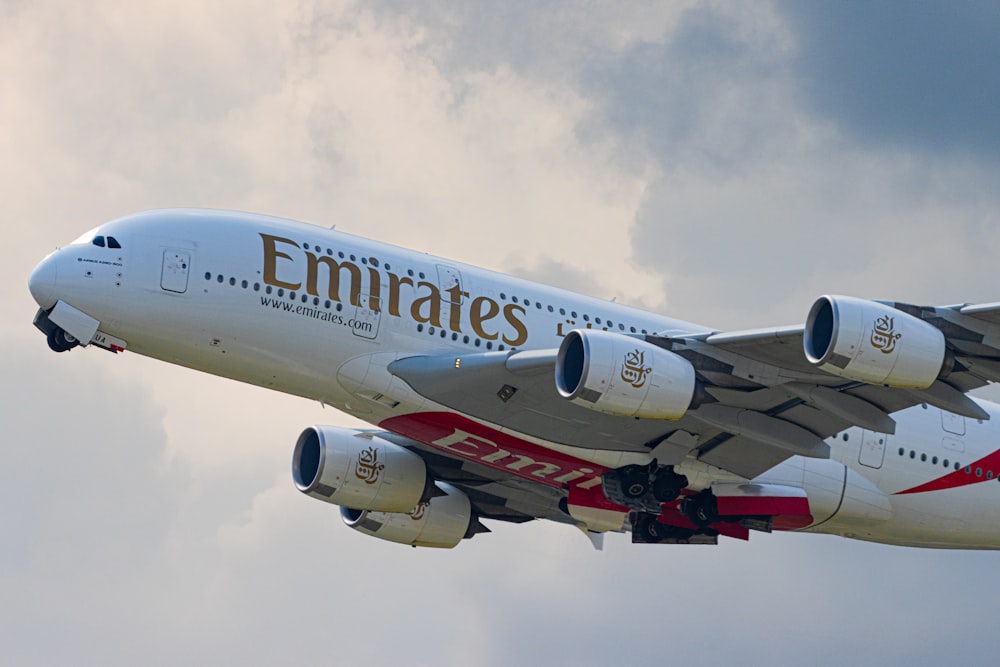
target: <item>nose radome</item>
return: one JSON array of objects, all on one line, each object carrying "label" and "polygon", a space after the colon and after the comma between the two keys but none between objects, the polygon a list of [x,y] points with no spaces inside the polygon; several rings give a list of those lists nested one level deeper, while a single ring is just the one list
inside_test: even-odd
[{"label": "nose radome", "polygon": [[33,270],[29,278],[29,289],[33,297],[42,309],[52,308],[57,303],[56,291],[57,267],[55,257],[56,253],[52,253],[40,262]]}]

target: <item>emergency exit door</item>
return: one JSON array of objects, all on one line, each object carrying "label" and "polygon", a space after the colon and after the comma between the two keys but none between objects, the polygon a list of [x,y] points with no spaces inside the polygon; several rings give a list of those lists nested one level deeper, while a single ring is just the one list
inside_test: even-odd
[{"label": "emergency exit door", "polygon": [[190,267],[190,252],[170,249],[164,251],[161,278],[161,288],[167,291],[179,293],[184,293],[187,289]]},{"label": "emergency exit door", "polygon": [[862,439],[859,456],[859,463],[865,466],[878,469],[883,465],[887,438],[887,434],[864,430],[862,432]]}]

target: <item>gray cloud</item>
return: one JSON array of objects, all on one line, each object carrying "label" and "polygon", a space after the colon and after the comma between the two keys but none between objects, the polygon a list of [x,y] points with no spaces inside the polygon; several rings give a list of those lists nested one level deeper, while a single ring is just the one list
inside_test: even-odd
[{"label": "gray cloud", "polygon": [[715,169],[728,173],[740,167],[746,159],[774,153],[790,131],[781,120],[784,82],[783,35],[773,25],[756,26],[744,16],[707,5],[684,10],[670,33],[656,40],[636,41],[618,54],[601,53],[603,57],[586,67],[585,82],[596,98],[603,101],[603,113],[599,115],[598,125],[633,138],[634,144],[652,153],[663,167],[669,170],[677,165]]},{"label": "gray cloud", "polygon": [[1000,103],[1000,48],[996,36],[1000,30],[1000,6],[978,2],[925,2],[916,6],[906,2],[857,3],[822,3],[780,2],[781,12],[795,35],[797,50],[793,61],[800,98],[814,114],[835,123],[842,132],[858,144],[874,144],[932,154],[969,154],[994,162],[1000,157],[1000,134],[996,121],[996,109]]},{"label": "gray cloud", "polygon": [[[896,67],[903,82],[930,82],[919,44],[938,44],[927,18],[904,16],[913,58],[855,43],[871,61],[871,77],[837,45],[848,19],[815,7],[713,5],[679,8],[519,3],[472,9],[463,4],[343,6],[318,2],[278,10],[271,3],[75,8],[22,4],[1,27],[0,56],[15,92],[0,103],[0,160],[6,240],[15,251],[2,265],[5,351],[0,358],[0,433],[0,645],[14,664],[280,662],[467,664],[725,662],[935,664],[988,660],[998,604],[987,594],[995,554],[907,550],[819,536],[763,535],[713,548],[657,548],[612,535],[600,554],[575,530],[551,524],[501,525],[450,552],[413,550],[363,537],[341,526],[336,509],[299,495],[288,480],[289,449],[300,427],[349,421],[302,401],[133,357],[86,350],[55,356],[29,324],[33,310],[23,283],[35,259],[104,219],[164,203],[230,206],[299,217],[605,297],[642,298],[679,317],[733,329],[800,321],[812,296],[833,291],[917,301],[996,300],[992,268],[1000,248],[995,177],[978,159],[993,150],[978,104],[956,113],[935,106],[942,144],[920,143],[926,108],[893,128],[879,80]],[[971,42],[947,55],[948,72],[988,51],[965,6],[957,18],[934,21]],[[861,113],[834,101],[873,96]],[[955,82],[953,100],[971,94]]]}]

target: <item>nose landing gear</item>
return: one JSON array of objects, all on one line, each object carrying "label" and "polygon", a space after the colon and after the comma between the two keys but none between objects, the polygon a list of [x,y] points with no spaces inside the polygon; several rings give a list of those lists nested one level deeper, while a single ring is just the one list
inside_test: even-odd
[{"label": "nose landing gear", "polygon": [[66,352],[79,345],[79,341],[69,333],[57,326],[54,326],[47,334],[47,340],[49,348],[56,352]]},{"label": "nose landing gear", "polygon": [[49,311],[39,309],[35,316],[33,323],[36,328],[43,332],[46,336],[49,348],[56,352],[65,352],[79,345],[80,341],[50,319],[49,318]]}]

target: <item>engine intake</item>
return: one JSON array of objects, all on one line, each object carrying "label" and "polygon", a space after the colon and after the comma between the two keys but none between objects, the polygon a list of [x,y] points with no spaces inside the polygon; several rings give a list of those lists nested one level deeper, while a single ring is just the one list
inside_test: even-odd
[{"label": "engine intake", "polygon": [[293,479],[298,490],[312,497],[335,504],[362,510],[376,510],[386,512],[409,512],[425,497],[433,495],[434,488],[421,458],[403,447],[358,431],[330,426],[316,426],[304,430],[296,442],[293,457]]},{"label": "engine intake", "polygon": [[562,397],[589,409],[620,416],[667,419],[680,419],[690,407],[696,386],[694,368],[687,360],[672,352],[631,337],[609,332],[589,330],[573,330],[566,335],[559,349],[555,369],[556,386]]},{"label": "engine intake", "polygon": [[345,524],[362,533],[389,541],[414,546],[445,548],[454,548],[462,539],[473,537],[479,526],[471,507],[471,502],[465,494],[451,485],[441,482],[435,483],[443,494],[415,506],[407,513],[394,513],[342,508],[341,515]]},{"label": "engine intake", "polygon": [[834,375],[863,382],[901,388],[927,388],[940,376],[946,355],[944,334],[933,325],[892,307],[880,303],[844,296],[822,296],[812,305],[806,322],[803,339],[806,358],[812,364]]}]

